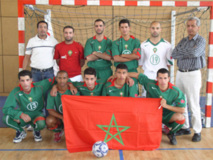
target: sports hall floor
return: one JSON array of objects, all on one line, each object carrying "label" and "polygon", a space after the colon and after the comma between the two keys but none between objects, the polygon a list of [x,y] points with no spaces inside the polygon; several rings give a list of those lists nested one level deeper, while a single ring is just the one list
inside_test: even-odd
[{"label": "sports hall floor", "polygon": [[[27,136],[22,142],[18,144],[14,144],[12,141],[15,135],[15,130],[8,128],[0,128],[1,137],[0,140],[0,160],[56,160],[67,160],[65,159],[74,160],[93,160],[97,159],[106,160],[213,160],[213,128],[203,128],[202,133],[202,138],[201,142],[192,142],[191,140],[193,133],[190,135],[180,136],[176,136],[178,144],[175,146],[170,145],[169,141],[166,135],[162,134],[162,140],[159,149],[152,151],[137,151],[115,150],[109,150],[107,156],[103,158],[96,158],[90,151],[88,152],[70,153],[67,151],[64,136],[63,137],[61,143],[56,143],[53,141],[54,137],[53,132],[49,131],[45,128],[41,133],[43,138],[43,142],[34,142],[33,136],[33,132],[27,132]],[[0,117],[2,117],[2,108],[6,97],[0,97]],[[205,105],[205,98],[201,98],[200,102],[203,110]],[[0,119],[0,127],[6,127],[2,123]]]}]

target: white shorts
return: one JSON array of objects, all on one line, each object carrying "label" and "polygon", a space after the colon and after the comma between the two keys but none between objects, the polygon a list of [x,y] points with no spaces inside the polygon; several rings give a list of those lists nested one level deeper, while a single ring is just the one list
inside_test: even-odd
[{"label": "white shorts", "polygon": [[82,82],[83,80],[82,75],[77,75],[77,76],[70,78],[69,79],[74,82]]}]

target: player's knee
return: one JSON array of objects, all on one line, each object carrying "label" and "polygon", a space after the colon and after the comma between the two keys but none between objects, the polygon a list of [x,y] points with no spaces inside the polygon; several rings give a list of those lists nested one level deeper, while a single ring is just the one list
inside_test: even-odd
[{"label": "player's knee", "polygon": [[35,126],[35,130],[39,131],[45,128],[46,124],[45,125],[45,120],[40,120],[36,122]]},{"label": "player's knee", "polygon": [[178,113],[177,115],[177,119],[175,120],[179,121],[183,121],[184,120],[185,122],[185,118],[183,114]]},{"label": "player's knee", "polygon": [[50,128],[54,127],[57,123],[57,119],[56,118],[52,116],[48,116],[46,119],[46,124],[48,128]]}]

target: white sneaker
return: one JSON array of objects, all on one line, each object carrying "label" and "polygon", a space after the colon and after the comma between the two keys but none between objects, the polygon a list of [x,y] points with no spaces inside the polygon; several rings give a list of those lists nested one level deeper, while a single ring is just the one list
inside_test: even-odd
[{"label": "white sneaker", "polygon": [[20,143],[27,135],[28,134],[24,131],[20,132],[21,131],[16,131],[16,136],[13,140],[14,143]]}]

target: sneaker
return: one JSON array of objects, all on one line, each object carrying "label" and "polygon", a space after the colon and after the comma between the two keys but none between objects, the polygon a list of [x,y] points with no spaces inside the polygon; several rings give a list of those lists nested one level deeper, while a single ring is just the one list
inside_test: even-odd
[{"label": "sneaker", "polygon": [[54,141],[56,142],[60,142],[62,137],[64,133],[63,129],[61,132],[59,132],[55,133],[55,136]]},{"label": "sneaker", "polygon": [[33,131],[34,137],[35,142],[39,142],[42,141],[42,137],[40,133],[40,131]]},{"label": "sneaker", "polygon": [[191,134],[191,130],[188,128],[186,129],[181,129],[178,131],[177,131],[175,135],[178,136],[183,135],[187,135]]},{"label": "sneaker", "polygon": [[26,136],[27,135],[25,131],[21,131],[20,133],[20,131],[16,131],[16,136],[13,140],[14,143],[20,143]]},{"label": "sneaker", "polygon": [[201,141],[201,133],[195,133],[192,139],[193,142],[197,142]]},{"label": "sneaker", "polygon": [[168,134],[170,131],[170,130],[165,124],[162,129],[162,131],[164,134]]},{"label": "sneaker", "polygon": [[168,139],[169,137],[170,142],[172,145],[176,145],[177,143],[176,138],[174,134],[175,133],[170,133],[168,134],[167,135]]}]

